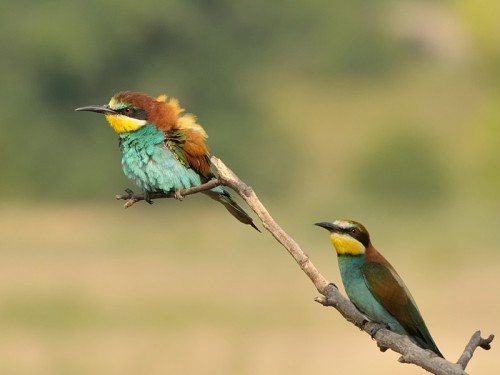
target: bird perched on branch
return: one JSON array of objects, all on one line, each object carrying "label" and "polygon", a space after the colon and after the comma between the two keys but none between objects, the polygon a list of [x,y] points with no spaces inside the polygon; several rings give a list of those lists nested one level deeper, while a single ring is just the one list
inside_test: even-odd
[{"label": "bird perched on branch", "polygon": [[[122,154],[122,165],[125,175],[139,186],[147,196],[152,192],[174,192],[200,185],[215,177],[209,157],[208,149],[205,143],[207,135],[203,128],[197,123],[194,115],[185,112],[176,99],[162,95],[156,98],[137,92],[120,92],[113,96],[108,104],[77,108],[76,111],[90,111],[104,114],[111,127],[119,136],[119,143]],[[250,216],[235,202],[224,187],[218,186],[205,192],[209,197],[223,204],[230,213],[241,222],[250,225],[258,230]]]},{"label": "bird perched on branch", "polygon": [[331,233],[330,239],[337,253],[339,266],[342,279],[347,295],[360,312],[372,321],[386,325],[392,331],[399,334],[406,335],[416,344],[422,348],[430,350],[439,356],[443,357],[430,334],[413,298],[401,278],[392,266],[372,245],[368,231],[362,224],[348,220],[339,220],[332,223],[326,222],[316,223],[315,225],[325,228]]}]

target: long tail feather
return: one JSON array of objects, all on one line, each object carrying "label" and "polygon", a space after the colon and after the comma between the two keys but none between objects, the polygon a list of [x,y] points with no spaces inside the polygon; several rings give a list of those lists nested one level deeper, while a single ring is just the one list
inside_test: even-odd
[{"label": "long tail feather", "polygon": [[216,192],[212,190],[204,192],[206,195],[224,205],[225,207],[236,219],[245,224],[251,225],[255,229],[260,232],[262,232],[258,228],[253,222],[252,218],[234,201],[230,195],[225,189],[221,189],[223,192]]}]

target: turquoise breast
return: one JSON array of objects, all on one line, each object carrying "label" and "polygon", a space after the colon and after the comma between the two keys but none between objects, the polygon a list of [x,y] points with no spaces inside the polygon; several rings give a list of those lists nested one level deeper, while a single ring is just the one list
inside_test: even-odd
[{"label": "turquoise breast", "polygon": [[122,167],[125,175],[145,191],[170,191],[193,187],[201,184],[200,176],[196,172],[190,168],[186,168],[170,150],[165,145],[165,135],[163,131],[157,129],[155,126],[148,124],[136,131],[127,133],[120,134],[120,145],[122,152]]},{"label": "turquoise breast", "polygon": [[361,268],[364,263],[364,255],[359,255],[355,256],[349,255],[338,255],[339,267],[344,287],[349,298],[357,308],[361,312],[369,319],[378,323],[387,324],[392,331],[400,334],[409,335],[401,325],[378,301],[372,294],[366,285],[363,275],[361,272]]}]

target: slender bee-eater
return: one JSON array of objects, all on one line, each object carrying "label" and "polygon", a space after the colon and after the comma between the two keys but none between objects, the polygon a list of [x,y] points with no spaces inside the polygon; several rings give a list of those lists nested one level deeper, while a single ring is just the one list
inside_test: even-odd
[{"label": "slender bee-eater", "polygon": [[332,223],[328,222],[322,222],[314,224],[330,231],[330,239],[337,253],[341,276],[347,295],[359,311],[372,321],[384,324],[392,331],[399,334],[406,335],[421,348],[430,350],[439,356],[443,357],[430,334],[412,296],[401,278],[392,266],[372,245],[368,231],[362,224],[349,220],[338,220]]},{"label": "slender bee-eater", "polygon": [[[113,96],[108,105],[96,105],[77,108],[76,111],[89,111],[104,114],[111,127],[119,136],[119,145],[122,152],[122,167],[126,176],[137,184],[147,196],[152,192],[174,192],[203,184],[214,177],[206,143],[207,135],[203,128],[198,124],[194,115],[185,112],[176,99],[162,95],[156,98],[137,92],[120,92]],[[250,216],[235,202],[224,187],[218,186],[203,193],[223,204],[230,213],[241,222],[249,225],[258,230]]]}]

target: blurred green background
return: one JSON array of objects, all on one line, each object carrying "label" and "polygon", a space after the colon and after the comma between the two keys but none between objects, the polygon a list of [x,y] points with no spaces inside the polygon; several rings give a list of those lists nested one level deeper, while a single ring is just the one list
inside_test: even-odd
[{"label": "blurred green background", "polygon": [[[372,341],[333,311],[311,301],[318,294],[285,252],[267,233],[260,234],[238,223],[220,206],[202,196],[137,205],[125,211],[113,197],[126,187],[134,187],[122,174],[116,136],[101,116],[73,112],[77,106],[107,103],[115,91],[130,90],[176,96],[187,110],[196,114],[208,133],[211,150],[253,187],[276,220],[302,245],[320,271],[333,282],[341,284],[335,257],[325,233],[311,223],[350,217],[366,224],[375,244],[405,278],[442,353],[455,361],[474,330],[499,333],[500,153],[500,4],[497,0],[455,1],[227,1],[18,1],[6,0],[0,6],[1,83],[0,140],[0,374],[240,374],[423,373],[419,369],[397,363],[395,353],[381,354]],[[469,367],[470,373],[499,373],[498,355],[478,350]]]}]

